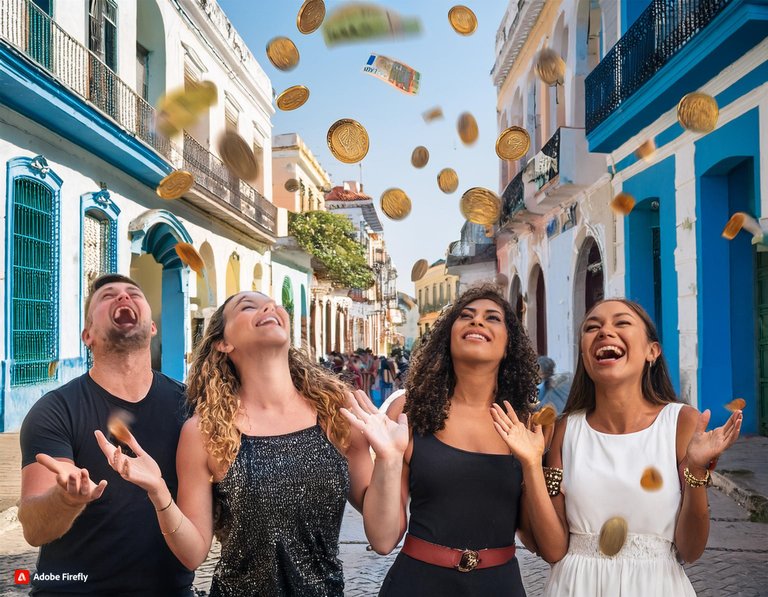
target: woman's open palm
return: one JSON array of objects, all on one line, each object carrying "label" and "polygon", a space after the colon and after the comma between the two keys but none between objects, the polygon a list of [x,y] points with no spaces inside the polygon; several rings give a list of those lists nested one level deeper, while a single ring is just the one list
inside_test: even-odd
[{"label": "woman's open palm", "polygon": [[687,448],[687,459],[690,464],[703,468],[709,468],[709,464],[712,460],[716,460],[721,454],[735,442],[739,435],[742,422],[742,411],[735,411],[722,426],[706,432],[706,428],[711,414],[708,408],[699,415],[696,428]]},{"label": "woman's open palm", "polygon": [[340,410],[352,426],[362,432],[377,457],[402,457],[409,443],[409,432],[406,414],[400,414],[396,423],[385,414],[379,411],[364,392],[358,390],[348,395],[347,406]]},{"label": "woman's open palm", "polygon": [[110,465],[124,479],[133,483],[149,492],[163,483],[161,470],[152,457],[143,450],[131,433],[126,443],[137,456],[131,457],[125,454],[119,446],[116,447],[108,441],[101,431],[96,430],[95,435],[99,445]]},{"label": "woman's open palm", "polygon": [[494,420],[494,427],[507,444],[512,454],[522,463],[540,463],[545,449],[545,439],[540,425],[532,424],[530,430],[520,421],[510,403],[504,400],[506,412],[499,405],[494,403],[491,408],[491,414]]}]

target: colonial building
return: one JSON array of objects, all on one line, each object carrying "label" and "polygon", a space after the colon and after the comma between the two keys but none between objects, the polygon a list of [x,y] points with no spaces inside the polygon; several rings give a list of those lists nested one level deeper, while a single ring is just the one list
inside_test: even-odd
[{"label": "colonial building", "polygon": [[460,292],[458,276],[446,273],[446,260],[440,259],[431,265],[424,276],[415,282],[415,292],[419,315],[418,323],[419,337],[430,331],[439,315],[442,308],[451,303]]}]

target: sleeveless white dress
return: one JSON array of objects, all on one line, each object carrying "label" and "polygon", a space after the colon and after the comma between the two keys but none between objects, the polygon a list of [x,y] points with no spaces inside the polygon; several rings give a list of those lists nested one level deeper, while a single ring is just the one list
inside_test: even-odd
[{"label": "sleeveless white dress", "polygon": [[[677,559],[673,542],[675,526],[682,498],[676,459],[676,433],[678,416],[683,404],[673,403],[665,406],[651,426],[638,432],[617,435],[598,432],[590,427],[583,412],[573,414],[568,417],[562,448],[563,478],[561,488],[565,498],[567,520],[570,528],[570,540],[567,555],[554,565],[543,595],[550,597],[696,597],[696,593]],[[599,551],[598,538],[603,523],[616,515],[628,522],[628,537],[620,552],[610,558]],[[664,483],[659,491],[646,491],[639,485],[642,474],[647,466],[654,466],[661,474]]]}]

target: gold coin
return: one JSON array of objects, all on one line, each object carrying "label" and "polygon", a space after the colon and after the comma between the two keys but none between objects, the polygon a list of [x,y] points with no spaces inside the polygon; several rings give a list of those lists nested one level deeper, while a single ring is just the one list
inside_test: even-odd
[{"label": "gold coin", "polygon": [[411,281],[415,282],[421,279],[425,275],[429,268],[429,264],[426,259],[420,259],[415,262],[412,268],[411,275]]},{"label": "gold coin", "polygon": [[461,35],[471,35],[476,29],[478,24],[476,16],[472,10],[465,6],[461,5],[456,5],[449,10],[448,15],[449,22],[454,30]]},{"label": "gold coin", "polygon": [[171,136],[192,125],[198,120],[201,114],[207,110],[217,102],[218,93],[215,84],[209,81],[189,81],[186,86],[163,95],[157,104],[156,130],[167,136]]},{"label": "gold coin", "polygon": [[699,133],[710,133],[716,126],[719,114],[718,104],[714,98],[704,93],[691,93],[684,96],[677,105],[677,118],[682,127],[688,130]]},{"label": "gold coin", "polygon": [[647,491],[656,491],[662,488],[663,480],[661,473],[655,467],[649,466],[643,471],[640,482],[642,488]]},{"label": "gold coin", "polygon": [[380,199],[381,209],[390,219],[397,220],[402,220],[410,213],[412,204],[410,198],[400,188],[391,188],[384,191]]},{"label": "gold coin", "polygon": [[459,135],[463,143],[467,145],[471,145],[477,140],[479,133],[477,122],[470,112],[464,112],[459,117],[457,125]]},{"label": "gold coin", "polygon": [[291,178],[286,181],[284,186],[285,190],[292,193],[298,191],[300,187],[300,183],[297,179]]},{"label": "gold coin", "polygon": [[182,262],[198,274],[202,276],[205,269],[204,261],[193,245],[183,242],[178,242],[175,246],[175,251]]},{"label": "gold coin", "polygon": [[183,170],[176,170],[165,177],[161,180],[156,189],[157,195],[164,199],[170,200],[179,198],[191,189],[195,182],[192,174]]},{"label": "gold coin", "polygon": [[449,194],[455,192],[458,187],[459,181],[457,173],[452,168],[445,168],[439,172],[437,178],[438,186],[442,192]]},{"label": "gold coin", "polygon": [[501,273],[497,273],[494,279],[495,284],[503,289],[506,289],[509,283],[508,278],[505,274]]},{"label": "gold coin", "polygon": [[229,170],[238,177],[245,181],[252,181],[257,178],[259,170],[259,166],[252,151],[246,142],[235,131],[227,131],[219,138],[218,147],[219,154],[221,159]]},{"label": "gold coin", "polygon": [[439,119],[443,118],[443,112],[441,107],[437,106],[424,112],[422,115],[425,122],[431,122],[432,120]]},{"label": "gold coin", "polygon": [[599,548],[602,553],[610,557],[616,555],[622,548],[626,540],[628,528],[626,520],[620,517],[613,517],[606,521],[602,526],[599,537]]},{"label": "gold coin", "polygon": [[744,225],[747,214],[744,212],[736,212],[731,217],[727,223],[722,233],[722,237],[732,241]]},{"label": "gold coin", "polygon": [[412,165],[417,168],[422,168],[428,164],[429,158],[429,153],[426,147],[422,146],[418,146],[412,151],[411,161]]},{"label": "gold coin", "polygon": [[323,0],[306,0],[299,10],[297,17],[297,28],[303,34],[310,34],[319,28],[323,21],[326,13],[326,8]]},{"label": "gold coin", "polygon": [[554,424],[557,418],[557,414],[555,408],[551,404],[547,404],[531,416],[533,424],[544,426],[548,426]]},{"label": "gold coin", "polygon": [[124,421],[119,416],[111,415],[108,420],[107,424],[107,428],[112,437],[122,443],[127,444],[130,440],[131,435],[128,427]]},{"label": "gold coin", "polygon": [[296,67],[299,61],[299,53],[297,48],[294,43],[288,37],[275,37],[268,42],[266,49],[267,56],[271,63],[278,69],[284,71],[289,71]]},{"label": "gold coin", "polygon": [[368,152],[369,148],[369,139],[366,129],[357,121],[350,119],[340,119],[329,128],[327,135],[327,143],[332,154],[339,160],[345,163],[354,163],[358,162],[364,158]]},{"label": "gold coin", "polygon": [[636,202],[633,196],[627,193],[621,192],[614,197],[610,203],[610,207],[616,212],[625,216],[629,214],[635,206]]},{"label": "gold coin", "polygon": [[49,363],[48,372],[48,377],[51,378],[55,376],[58,366],[58,360],[54,360]]},{"label": "gold coin", "polygon": [[308,100],[310,93],[308,88],[302,85],[295,85],[284,90],[276,99],[276,104],[278,108],[284,111],[288,111],[296,109],[300,107]]},{"label": "gold coin", "polygon": [[637,159],[642,159],[648,161],[654,156],[656,149],[655,141],[651,138],[642,143],[635,151],[634,154]]},{"label": "gold coin", "polygon": [[496,152],[499,157],[504,160],[516,160],[521,158],[526,155],[530,146],[530,137],[526,130],[517,126],[513,126],[503,131],[496,140]]},{"label": "gold coin", "polygon": [[466,191],[463,195],[460,202],[460,210],[465,219],[473,223],[484,225],[496,224],[500,216],[501,206],[501,200],[493,191],[480,187],[473,187]]},{"label": "gold coin", "polygon": [[742,398],[736,398],[730,402],[725,405],[725,407],[728,411],[733,412],[737,410],[741,410],[743,411],[746,406],[746,401]]},{"label": "gold coin", "polygon": [[539,77],[545,84],[550,85],[563,84],[566,66],[561,56],[556,52],[549,48],[544,48],[539,52],[536,65],[536,71]]}]

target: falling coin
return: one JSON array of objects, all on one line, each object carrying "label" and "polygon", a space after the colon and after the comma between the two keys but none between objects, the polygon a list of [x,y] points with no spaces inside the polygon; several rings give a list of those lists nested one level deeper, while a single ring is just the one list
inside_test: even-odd
[{"label": "falling coin", "polygon": [[513,126],[503,131],[496,140],[496,152],[499,157],[504,160],[516,160],[521,158],[526,155],[530,146],[530,137],[526,130],[517,126]]},{"label": "falling coin", "polygon": [[444,115],[443,114],[442,108],[438,106],[425,111],[422,115],[425,122],[430,122],[437,119],[442,119]]},{"label": "falling coin", "polygon": [[128,424],[129,425],[132,421],[132,417],[129,413],[122,411],[117,411],[110,415],[107,424],[107,429],[112,436],[120,442],[127,444],[130,440],[131,436]]},{"label": "falling coin", "polygon": [[227,131],[219,138],[218,149],[221,159],[229,170],[238,177],[245,181],[253,181],[258,177],[259,167],[258,163],[251,149],[242,137],[234,131]]},{"label": "falling coin", "polygon": [[484,225],[494,224],[498,221],[501,209],[501,200],[493,191],[480,187],[473,187],[466,191],[463,195],[460,202],[460,210],[465,219],[473,223]]},{"label": "falling coin", "polygon": [[602,553],[610,557],[615,555],[621,550],[626,540],[628,530],[628,526],[626,520],[620,517],[613,517],[606,521],[602,526],[599,537],[599,548]]},{"label": "falling coin", "polygon": [[505,274],[501,273],[497,273],[494,279],[495,284],[503,289],[506,289],[509,283],[508,278]]},{"label": "falling coin", "polygon": [[549,48],[544,48],[539,52],[536,64],[536,71],[540,79],[546,84],[551,86],[564,83],[564,78],[566,65],[561,56],[556,52]]},{"label": "falling coin", "polygon": [[477,140],[479,133],[477,122],[470,112],[465,112],[460,115],[457,123],[457,127],[460,138],[465,145],[471,145]]},{"label": "falling coin", "polygon": [[458,33],[465,36],[470,35],[476,30],[478,22],[476,16],[472,10],[465,6],[461,5],[456,5],[449,10],[448,15],[449,22],[454,30]]},{"label": "falling coin", "polygon": [[295,85],[284,90],[276,99],[276,104],[278,108],[284,111],[289,111],[294,110],[300,107],[308,100],[310,93],[308,88],[302,85]]},{"label": "falling coin", "polygon": [[178,242],[175,246],[175,252],[183,263],[188,266],[199,275],[203,275],[205,268],[204,261],[193,245],[183,242]]},{"label": "falling coin", "polygon": [[426,147],[422,146],[418,146],[412,151],[411,161],[412,165],[417,168],[423,168],[428,163],[429,159],[429,152]]},{"label": "falling coin", "polygon": [[384,191],[380,200],[382,210],[390,219],[397,220],[401,220],[408,216],[411,210],[411,200],[401,189],[395,188],[391,188]]},{"label": "falling coin", "polygon": [[656,149],[655,140],[651,138],[642,143],[635,151],[634,154],[637,159],[642,159],[646,161],[650,160],[654,156]]},{"label": "falling coin", "polygon": [[684,96],[677,105],[677,118],[682,127],[693,132],[702,133],[709,133],[716,127],[719,114],[718,104],[714,98],[704,93],[691,93]]},{"label": "falling coin", "polygon": [[156,189],[157,195],[166,200],[178,199],[191,189],[194,184],[194,178],[192,174],[183,170],[176,170],[165,177],[161,180]]},{"label": "falling coin", "polygon": [[160,133],[169,137],[194,124],[199,119],[200,115],[206,111],[217,102],[218,92],[215,84],[209,81],[188,81],[185,87],[172,91],[162,96],[157,103],[157,114],[155,126]]},{"label": "falling coin", "polygon": [[319,28],[325,18],[326,8],[323,0],[306,0],[299,10],[297,17],[297,28],[303,34],[310,34]]},{"label": "falling coin", "polygon": [[722,233],[722,237],[732,241],[744,225],[747,215],[745,212],[736,212],[731,217],[727,223]]},{"label": "falling coin", "polygon": [[284,185],[285,190],[292,193],[298,191],[300,187],[300,183],[297,179],[291,178],[286,181]]},{"label": "falling coin", "polygon": [[357,121],[350,119],[341,119],[334,123],[329,129],[327,135],[327,143],[332,154],[339,160],[345,163],[356,163],[363,159],[367,153],[369,148],[369,140],[367,132],[363,126]]},{"label": "falling coin", "polygon": [[48,376],[49,378],[53,378],[56,374],[56,373],[58,366],[58,360],[54,360],[49,363],[48,370]]},{"label": "falling coin", "polygon": [[662,488],[663,483],[663,479],[660,472],[655,467],[649,466],[643,472],[640,480],[640,484],[643,489],[647,491],[656,491]]},{"label": "falling coin", "polygon": [[636,202],[633,196],[627,193],[619,192],[612,200],[609,205],[616,212],[625,216],[629,214],[635,206]]},{"label": "falling coin", "polygon": [[485,225],[484,228],[484,234],[487,238],[491,238],[495,236],[495,234],[494,225]]},{"label": "falling coin", "polygon": [[442,192],[449,194],[455,192],[458,187],[459,181],[457,173],[452,168],[445,168],[439,172],[437,178],[438,186]]},{"label": "falling coin", "polygon": [[728,411],[733,412],[739,410],[743,411],[746,406],[746,401],[741,398],[736,398],[730,402],[725,405],[725,407]]},{"label": "falling coin", "polygon": [[557,418],[557,414],[555,408],[551,404],[547,404],[531,416],[533,424],[544,426],[548,426],[554,424]]},{"label": "falling coin", "polygon": [[411,281],[415,282],[421,279],[425,275],[429,268],[429,262],[425,259],[420,259],[416,261],[412,268],[411,275]]},{"label": "falling coin", "polygon": [[278,69],[284,71],[289,71],[296,67],[299,61],[299,53],[293,41],[286,37],[275,37],[268,42],[266,50],[267,56],[272,64]]}]

